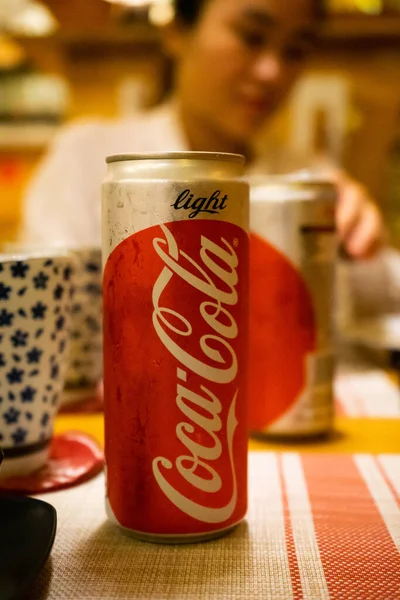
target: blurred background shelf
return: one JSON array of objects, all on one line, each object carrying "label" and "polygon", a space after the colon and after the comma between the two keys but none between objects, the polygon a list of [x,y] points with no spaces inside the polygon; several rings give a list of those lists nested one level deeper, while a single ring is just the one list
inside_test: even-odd
[{"label": "blurred background shelf", "polygon": [[[160,43],[160,33],[156,28],[144,22],[125,26],[120,26],[108,23],[102,28],[85,29],[82,22],[74,28],[66,31],[62,30],[48,38],[37,38],[21,37],[17,39],[20,43],[28,48],[51,46],[60,50],[73,52],[81,50],[87,52],[98,52],[102,53],[119,49],[159,47]],[[400,47],[400,16],[379,16],[375,17],[354,15],[331,16],[323,26],[321,38],[326,45],[339,43],[344,45],[357,43],[368,44],[375,42],[384,42]]]},{"label": "blurred background shelf", "polygon": [[323,28],[323,38],[325,42],[342,43],[346,44],[355,42],[362,43],[368,43],[382,41],[396,45],[400,47],[400,15],[375,16],[345,15],[342,16],[338,15],[329,18]]},{"label": "blurred background shelf", "polygon": [[114,49],[136,49],[159,46],[160,42],[159,32],[153,27],[147,24],[143,23],[124,27],[107,27],[100,31],[89,31],[79,30],[72,32],[55,36],[56,43],[60,44],[70,51],[77,51],[81,50],[86,52],[91,51],[105,52]]}]

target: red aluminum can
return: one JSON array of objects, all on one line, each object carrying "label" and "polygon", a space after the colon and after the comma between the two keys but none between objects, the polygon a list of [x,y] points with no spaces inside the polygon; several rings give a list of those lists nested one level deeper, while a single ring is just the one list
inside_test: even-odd
[{"label": "red aluminum can", "polygon": [[292,177],[260,178],[252,181],[250,219],[250,349],[249,372],[249,426],[252,433],[269,437],[298,438],[327,434],[332,430],[334,413],[333,390],[334,357],[332,323],[334,291],[334,271],[337,245],[335,229],[336,188],[329,182]]},{"label": "red aluminum can", "polygon": [[239,156],[208,153],[169,153],[158,155],[121,155],[107,158],[108,172],[103,186],[104,330],[105,447],[107,483],[107,511],[110,518],[138,538],[156,542],[179,543],[205,540],[219,536],[235,527],[244,517],[247,509],[247,424],[246,387],[248,328],[248,230],[249,195],[248,184],[242,181],[244,158]]}]

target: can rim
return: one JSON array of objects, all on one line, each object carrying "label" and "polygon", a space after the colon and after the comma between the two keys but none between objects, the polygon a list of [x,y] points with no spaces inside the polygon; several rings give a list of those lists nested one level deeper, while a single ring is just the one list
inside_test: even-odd
[{"label": "can rim", "polygon": [[175,151],[173,152],[143,153],[128,153],[112,155],[106,157],[106,163],[109,164],[116,162],[140,160],[156,160],[160,159],[173,160],[211,160],[223,160],[227,162],[231,162],[245,165],[245,157],[240,154],[216,152],[197,152],[191,151],[187,152],[183,151],[179,152]]},{"label": "can rim", "polygon": [[337,189],[337,183],[328,177],[318,176],[320,175],[305,177],[300,173],[288,173],[290,174],[268,175],[258,175],[249,177],[249,183],[254,188],[273,187],[280,187],[289,185],[300,188],[313,188],[317,187],[331,189]]}]

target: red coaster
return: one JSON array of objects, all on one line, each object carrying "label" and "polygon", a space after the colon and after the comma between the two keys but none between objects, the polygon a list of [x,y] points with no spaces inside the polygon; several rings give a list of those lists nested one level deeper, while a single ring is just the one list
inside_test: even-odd
[{"label": "red coaster", "polygon": [[7,491],[32,495],[51,492],[74,486],[89,480],[102,471],[104,462],[103,452],[95,439],[87,435],[79,432],[70,432],[53,437],[50,449],[50,458],[49,463],[37,472],[25,477],[0,480],[0,491]]}]

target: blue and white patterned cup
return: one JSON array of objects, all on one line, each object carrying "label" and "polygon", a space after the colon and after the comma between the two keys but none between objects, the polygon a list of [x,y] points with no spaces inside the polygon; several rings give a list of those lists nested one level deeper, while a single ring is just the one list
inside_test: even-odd
[{"label": "blue and white patterned cup", "polygon": [[68,356],[67,352],[73,284],[72,275],[76,260],[71,254],[49,252],[44,255],[0,255],[0,445],[6,457],[0,472],[0,478],[27,474],[38,469],[46,463],[53,431],[53,422],[61,401]]},{"label": "blue and white patterned cup", "polygon": [[96,395],[102,378],[103,370],[102,297],[102,255],[100,247],[68,246],[61,243],[50,246],[40,244],[18,243],[6,243],[4,247],[8,252],[47,253],[56,250],[71,253],[76,258],[73,275],[75,292],[73,297],[68,366],[65,381],[65,388],[62,401],[62,405],[69,405],[83,401]]},{"label": "blue and white patterned cup", "polygon": [[72,307],[72,314],[69,364],[66,378],[63,404],[69,404],[87,399],[96,395],[102,376],[103,363],[102,348],[102,257],[100,248],[74,248],[70,250],[77,257],[77,264],[74,273],[75,292]]}]

